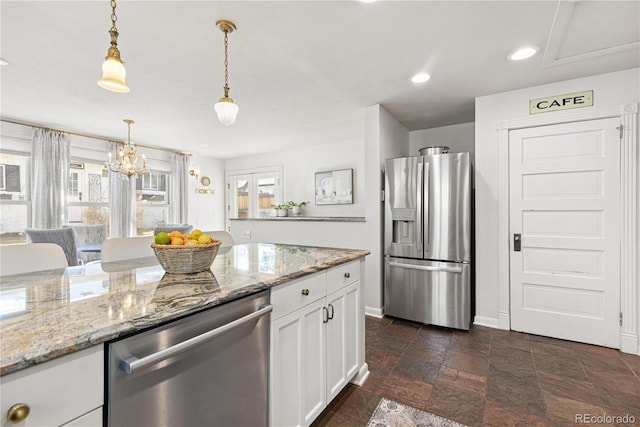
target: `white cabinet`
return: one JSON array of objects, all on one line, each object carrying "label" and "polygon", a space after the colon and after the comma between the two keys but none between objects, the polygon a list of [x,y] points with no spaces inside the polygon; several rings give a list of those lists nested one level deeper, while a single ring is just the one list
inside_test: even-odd
[{"label": "white cabinet", "polygon": [[271,299],[273,306],[271,333],[271,382],[270,386],[271,422],[272,427],[309,426],[327,405],[364,366],[364,305],[361,290],[360,271],[363,261],[354,261],[347,264],[272,288]]},{"label": "white cabinet", "polygon": [[18,425],[26,427],[33,426],[47,426],[76,425],[86,427],[102,427],[102,411],[104,388],[104,355],[102,346],[97,346],[74,353],[4,376],[0,378],[0,395],[2,399],[0,406],[0,413],[3,417],[1,425],[10,425],[6,418],[9,410],[14,404],[27,404],[30,411],[26,419]]}]

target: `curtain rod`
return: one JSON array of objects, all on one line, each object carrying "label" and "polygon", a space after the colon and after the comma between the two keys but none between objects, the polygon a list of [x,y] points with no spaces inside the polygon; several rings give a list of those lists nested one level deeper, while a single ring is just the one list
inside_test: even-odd
[{"label": "curtain rod", "polygon": [[[72,135],[109,142],[113,142],[123,144],[125,143],[123,141],[119,141],[115,139],[103,137],[87,134],[57,129],[49,127],[38,125],[31,123],[8,119],[0,118],[0,121],[39,129],[59,132],[66,133]],[[169,152],[184,155],[190,157],[193,155],[190,153],[186,153],[163,148],[150,146],[137,143],[133,143],[138,147],[140,147]]]}]

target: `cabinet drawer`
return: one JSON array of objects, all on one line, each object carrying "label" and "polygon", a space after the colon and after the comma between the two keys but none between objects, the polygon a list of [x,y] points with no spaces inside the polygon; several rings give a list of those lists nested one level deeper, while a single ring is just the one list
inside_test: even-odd
[{"label": "cabinet drawer", "polygon": [[274,320],[317,300],[326,296],[326,272],[322,272],[271,288],[271,302],[273,306],[271,317]]},{"label": "cabinet drawer", "polygon": [[343,287],[360,280],[360,261],[352,261],[327,270],[327,295]]},{"label": "cabinet drawer", "polygon": [[3,423],[8,410],[13,404],[22,403],[29,405],[30,413],[21,426],[59,426],[102,406],[104,389],[103,382],[104,373],[103,368],[104,364],[103,347],[100,345],[65,356],[1,377],[0,392],[2,396],[2,402],[0,408]]}]

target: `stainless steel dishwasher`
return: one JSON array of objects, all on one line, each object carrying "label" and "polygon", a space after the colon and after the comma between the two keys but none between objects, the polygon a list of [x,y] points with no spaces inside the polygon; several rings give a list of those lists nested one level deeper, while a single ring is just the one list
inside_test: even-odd
[{"label": "stainless steel dishwasher", "polygon": [[268,425],[268,383],[270,316],[271,309],[268,290],[237,300],[110,343],[107,390],[107,426],[200,427],[209,426],[232,427],[260,427]]}]

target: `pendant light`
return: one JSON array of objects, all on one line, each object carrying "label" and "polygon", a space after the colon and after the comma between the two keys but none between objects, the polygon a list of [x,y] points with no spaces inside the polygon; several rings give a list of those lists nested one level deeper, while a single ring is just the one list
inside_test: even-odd
[{"label": "pendant light", "polygon": [[125,81],[126,73],[123,63],[120,57],[120,53],[117,47],[117,39],[119,34],[116,27],[117,16],[115,11],[116,7],[116,0],[111,0],[111,4],[112,12],[111,17],[112,25],[109,31],[111,38],[111,45],[108,50],[108,52],[102,67],[103,74],[101,79],[97,82],[100,87],[111,91],[123,93],[129,92],[129,88]]},{"label": "pendant light", "polygon": [[233,22],[226,20],[220,20],[216,22],[216,24],[220,30],[224,32],[224,64],[225,70],[224,74],[225,80],[224,95],[215,106],[215,110],[217,114],[219,121],[226,126],[228,126],[234,123],[238,114],[239,108],[229,96],[228,75],[228,34],[233,32],[237,29]]}]

